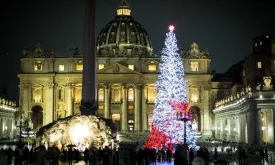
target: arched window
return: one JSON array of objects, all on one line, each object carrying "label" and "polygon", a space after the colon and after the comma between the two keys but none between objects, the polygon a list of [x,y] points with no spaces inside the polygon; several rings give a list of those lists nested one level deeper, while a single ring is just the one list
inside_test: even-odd
[{"label": "arched window", "polygon": [[99,88],[98,91],[98,101],[104,101],[104,89],[103,88]]},{"label": "arched window", "polygon": [[34,66],[34,70],[37,71],[42,71],[42,62],[38,61],[36,62],[35,62]]},{"label": "arched window", "polygon": [[157,93],[157,89],[156,91],[155,86],[149,86],[148,89],[148,101],[147,99],[148,103],[154,103],[156,99]]},{"label": "arched window", "polygon": [[118,87],[113,87],[112,90],[112,102],[116,103],[117,101],[117,103],[121,101],[121,92],[120,94],[121,89]]},{"label": "arched window", "polygon": [[191,102],[199,102],[200,98],[199,87],[195,86],[196,87],[191,87],[190,91],[191,97]]},{"label": "arched window", "polygon": [[131,32],[131,34],[130,39],[131,43],[136,43],[136,33],[135,32]]},{"label": "arched window", "polygon": [[134,89],[133,88],[129,88],[128,91],[128,101],[134,101]]},{"label": "arched window", "polygon": [[76,102],[80,102],[82,97],[82,87],[81,86],[77,86],[73,89],[76,89],[74,90],[75,100]]},{"label": "arched window", "polygon": [[76,70],[78,71],[82,71],[83,69],[83,62],[84,61],[80,60],[76,63]]},{"label": "arched window", "polygon": [[32,96],[33,98],[32,97],[33,101],[33,102],[37,102],[38,103],[42,102],[42,86],[33,86]]},{"label": "arched window", "polygon": [[199,63],[196,61],[192,61],[190,65],[191,72],[192,71],[197,72],[199,69]]}]

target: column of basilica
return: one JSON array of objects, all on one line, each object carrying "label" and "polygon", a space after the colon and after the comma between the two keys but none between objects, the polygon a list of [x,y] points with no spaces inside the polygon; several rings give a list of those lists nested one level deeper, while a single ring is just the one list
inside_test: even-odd
[{"label": "column of basilica", "polygon": [[73,115],[73,101],[72,94],[73,84],[68,84],[66,85],[67,89],[67,103],[68,101],[67,106],[68,106],[67,111],[67,116],[69,116]]},{"label": "column of basilica", "polygon": [[128,100],[127,95],[127,85],[125,84],[123,84],[123,91],[122,89],[123,93],[122,108],[121,113],[122,119],[121,123],[122,121],[121,129],[122,131],[126,131],[128,130],[127,125],[128,122],[127,121],[128,114],[127,111],[128,111],[127,104],[128,101],[126,100]]},{"label": "column of basilica", "polygon": [[110,84],[105,84],[104,87],[104,117],[106,118],[110,118],[110,107],[109,103],[110,105],[110,99],[111,101],[110,96]]},{"label": "column of basilica", "polygon": [[134,130],[136,131],[140,131],[140,86],[138,83],[135,87],[135,108],[134,123]]},{"label": "column of basilica", "polygon": [[148,130],[148,126],[146,125],[148,125],[147,114],[147,106],[146,102],[147,94],[146,89],[147,91],[147,86],[145,85],[143,86],[142,87],[142,129],[143,131],[147,131]]},{"label": "column of basilica", "polygon": [[[135,84],[134,101],[135,108],[134,109],[134,131],[148,130],[147,129],[147,116],[146,95],[146,86],[142,86],[141,84]],[[123,83],[122,88],[122,94],[121,115],[121,130],[124,132],[128,131],[128,85]],[[111,112],[110,99],[111,101],[111,84],[105,84],[104,87],[104,117],[106,118],[110,118]]]},{"label": "column of basilica", "polygon": [[53,113],[54,106],[53,102],[54,96],[54,86],[56,86],[52,83],[49,83],[46,85],[47,89],[47,93],[46,100],[47,98],[46,112],[44,112],[46,115],[46,120],[43,120],[43,125],[48,124],[46,123],[50,123],[54,120],[53,115],[54,111]]}]

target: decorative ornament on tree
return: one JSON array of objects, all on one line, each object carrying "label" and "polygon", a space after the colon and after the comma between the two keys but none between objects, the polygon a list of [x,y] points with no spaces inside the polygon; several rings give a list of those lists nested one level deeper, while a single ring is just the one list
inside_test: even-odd
[{"label": "decorative ornament on tree", "polygon": [[191,111],[189,108],[188,110],[189,102],[171,102],[173,101],[169,102],[169,103],[176,111],[177,112],[181,113],[185,115],[189,115],[187,114],[191,113]]},{"label": "decorative ornament on tree", "polygon": [[168,140],[169,141],[170,141],[170,137],[166,135],[162,132],[157,129],[156,128],[153,124],[152,127],[151,133],[147,141],[144,146],[144,147],[149,148],[169,148],[171,145],[170,146],[166,144]]},{"label": "decorative ornament on tree", "polygon": [[175,27],[172,25],[169,26],[169,31],[172,32],[175,30]]}]

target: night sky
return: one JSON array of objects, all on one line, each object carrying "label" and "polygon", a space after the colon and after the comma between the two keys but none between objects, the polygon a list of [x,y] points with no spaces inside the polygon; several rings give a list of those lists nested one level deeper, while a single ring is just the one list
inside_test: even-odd
[{"label": "night sky", "polygon": [[[274,35],[275,31],[275,1],[267,0],[206,0],[128,0],[132,13],[133,18],[144,26],[147,30],[150,36],[154,49],[154,53],[158,53],[160,49],[164,44],[165,34],[170,23],[176,26],[176,33],[179,46],[187,50],[192,42],[197,42],[202,50],[208,49],[211,59],[211,70],[215,69],[218,72],[224,72],[233,64],[241,60],[250,54],[252,49],[252,45],[251,38],[261,34]],[[84,9],[84,0],[3,0],[0,5],[1,19],[0,29],[1,35],[0,53],[1,57],[0,64],[0,90],[4,84],[6,84],[10,99],[14,100],[18,98],[18,90],[19,80],[16,75],[20,72],[20,59],[23,47],[33,48],[37,42],[41,42],[45,49],[54,48],[57,55],[64,56],[68,54],[69,47],[79,47],[82,53]],[[121,0],[97,0],[97,15],[96,34],[110,21],[115,17],[117,8]]]}]

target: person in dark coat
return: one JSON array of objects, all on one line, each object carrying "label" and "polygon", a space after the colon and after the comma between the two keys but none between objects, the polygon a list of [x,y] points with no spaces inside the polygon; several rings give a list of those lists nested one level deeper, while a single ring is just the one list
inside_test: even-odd
[{"label": "person in dark coat", "polygon": [[29,151],[28,147],[25,147],[23,151],[23,157],[25,164],[28,164],[29,162]]},{"label": "person in dark coat", "polygon": [[262,147],[259,152],[260,154],[261,163],[264,163],[264,151]]},{"label": "person in dark coat", "polygon": [[216,161],[218,159],[218,155],[217,148],[216,146],[214,150],[214,155]]},{"label": "person in dark coat", "polygon": [[12,162],[13,155],[13,151],[10,146],[9,149],[7,151],[8,160],[8,164],[11,164]]},{"label": "person in dark coat", "polygon": [[79,150],[77,149],[76,148],[74,153],[75,155],[75,162],[78,163],[79,161]]},{"label": "person in dark coat", "polygon": [[88,148],[85,148],[84,155],[84,159],[85,163],[88,163],[89,159],[89,152]]},{"label": "person in dark coat", "polygon": [[68,154],[68,165],[72,165],[73,157],[73,153],[72,148],[69,148],[68,152],[67,156]]},{"label": "person in dark coat", "polygon": [[105,147],[102,151],[103,165],[109,165],[109,161],[110,151],[108,147],[106,145]]},{"label": "person in dark coat", "polygon": [[182,148],[179,144],[176,148],[174,155],[174,165],[179,165],[183,164],[183,161],[181,159],[181,154],[180,156]]},{"label": "person in dark coat", "polygon": [[138,165],[142,165],[142,151],[140,148],[137,152],[137,163]]}]

